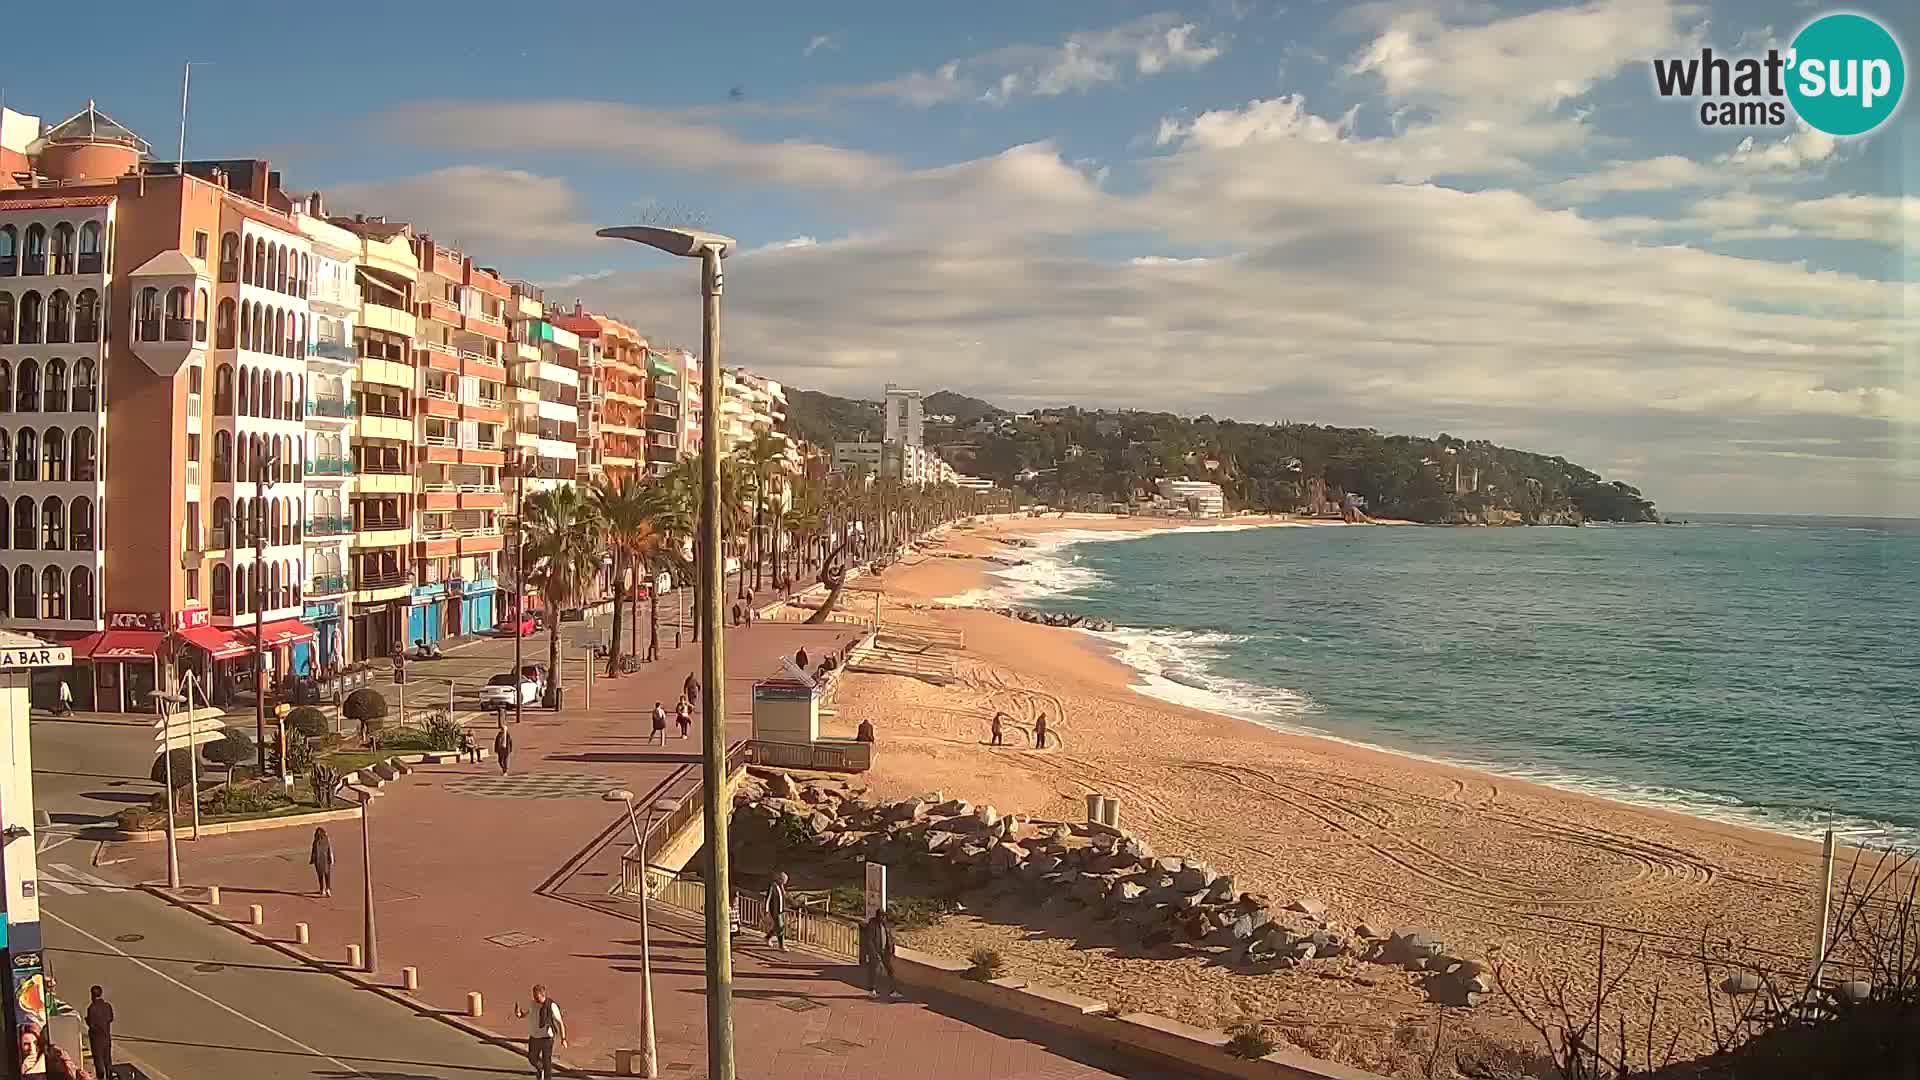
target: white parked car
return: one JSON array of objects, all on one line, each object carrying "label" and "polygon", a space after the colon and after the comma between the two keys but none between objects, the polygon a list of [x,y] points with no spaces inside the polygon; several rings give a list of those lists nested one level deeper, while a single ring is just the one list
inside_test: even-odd
[{"label": "white parked car", "polygon": [[484,708],[510,708],[520,705],[537,704],[542,693],[539,682],[524,675],[517,677],[511,673],[500,673],[490,679],[487,685],[480,689],[480,701]]}]

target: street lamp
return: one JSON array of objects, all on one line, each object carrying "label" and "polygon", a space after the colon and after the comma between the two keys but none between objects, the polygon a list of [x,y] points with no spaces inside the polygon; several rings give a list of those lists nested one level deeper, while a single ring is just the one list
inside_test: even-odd
[{"label": "street lamp", "polygon": [[514,647],[514,664],[513,675],[515,720],[516,726],[524,719],[524,696],[519,687],[524,664],[523,657],[525,577],[524,572],[524,518],[525,510],[524,479],[531,465],[524,460],[524,450],[517,449],[514,458],[513,472],[515,479],[515,513],[513,527],[515,579],[513,627]]},{"label": "street lamp", "polygon": [[257,453],[254,459],[254,480],[255,496],[251,523],[254,530],[254,563],[250,583],[255,615],[254,676],[257,766],[258,775],[264,776],[266,767],[265,709],[264,701],[266,692],[265,667],[264,613],[267,589],[265,577],[268,515],[265,496],[271,470],[279,464],[280,454],[278,448]]},{"label": "street lamp", "polygon": [[378,973],[378,946],[375,916],[373,878],[371,863],[370,809],[372,799],[383,793],[375,789],[358,785],[349,785],[359,798],[361,812],[363,857],[364,968],[369,973]]},{"label": "street lamp", "polygon": [[719,455],[721,403],[720,299],[723,285],[721,263],[735,247],[733,238],[703,230],[642,226],[600,228],[598,236],[640,243],[674,256],[702,260],[703,323],[702,344],[702,510],[699,524],[701,573],[697,576],[700,619],[708,630],[702,639],[703,795],[706,862],[705,869],[706,993],[710,1080],[736,1080],[731,989],[730,892],[727,833],[729,804],[726,781],[727,736],[724,706],[724,663],[721,602],[724,564],[721,543]]},{"label": "street lamp", "polygon": [[617,788],[602,795],[604,801],[624,803],[635,838],[637,854],[641,865],[639,888],[642,963],[640,999],[643,1076],[651,1080],[659,1077],[651,982],[650,940],[646,870],[649,861],[645,839],[651,835],[656,813],[671,813],[677,806],[670,800],[662,799],[649,803],[646,829],[642,830],[636,818],[632,791]]}]

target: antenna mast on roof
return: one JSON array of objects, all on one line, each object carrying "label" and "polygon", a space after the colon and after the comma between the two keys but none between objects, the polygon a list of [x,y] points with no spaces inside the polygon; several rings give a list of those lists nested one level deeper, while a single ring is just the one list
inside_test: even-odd
[{"label": "antenna mast on roof", "polygon": [[192,64],[189,60],[184,67],[181,97],[181,117],[180,122],[177,161],[177,172],[184,179],[184,153],[187,129],[188,113],[188,99]]}]

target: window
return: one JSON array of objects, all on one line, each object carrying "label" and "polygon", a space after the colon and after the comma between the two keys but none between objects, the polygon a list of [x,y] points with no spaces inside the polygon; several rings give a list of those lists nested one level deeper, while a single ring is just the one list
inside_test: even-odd
[{"label": "window", "polygon": [[13,344],[15,335],[15,303],[11,293],[0,292],[0,345]]},{"label": "window", "polygon": [[[10,548],[11,517],[8,513],[0,512],[0,550]],[[0,605],[0,619],[6,616],[6,610],[5,605]],[[0,506],[4,506],[4,502],[0,502]]]},{"label": "window", "polygon": [[44,405],[47,412],[64,412],[68,410],[69,398],[68,376],[66,362],[60,358],[54,358],[48,361],[46,372],[46,381]]},{"label": "window", "polygon": [[102,228],[98,221],[88,221],[81,226],[79,234],[78,253],[78,269],[81,274],[97,274],[103,271]]},{"label": "window", "polygon": [[93,504],[89,498],[82,496],[73,500],[69,510],[71,550],[78,551],[94,551],[94,529]]},{"label": "window", "polygon": [[216,499],[213,505],[210,536],[210,549],[221,550],[230,546],[231,536],[230,530],[231,514],[229,500],[224,496]]},{"label": "window", "polygon": [[229,232],[222,236],[218,280],[222,283],[233,283],[238,281],[240,268],[239,239],[235,233]]},{"label": "window", "polygon": [[79,294],[75,306],[74,341],[86,343],[98,343],[102,336],[101,309],[99,299],[99,293],[92,289],[86,289]]},{"label": "window", "polygon": [[67,616],[66,607],[66,574],[58,567],[48,566],[42,575],[43,607],[43,618],[64,620]]},{"label": "window", "polygon": [[38,532],[38,523],[37,508],[32,498],[27,496],[21,496],[15,502],[13,509],[13,519],[15,547],[19,550],[35,550]]},{"label": "window", "polygon": [[12,577],[4,568],[0,568],[0,618],[12,616],[11,597],[11,589]]},{"label": "window", "polygon": [[52,551],[65,551],[66,508],[62,500],[55,496],[49,496],[43,501],[42,508],[43,550]]},{"label": "window", "polygon": [[234,614],[243,615],[247,613],[249,604],[248,577],[247,567],[242,566],[235,568],[234,579]]},{"label": "window", "polygon": [[22,295],[19,306],[19,315],[17,341],[21,344],[35,344],[43,341],[44,307],[40,293],[33,291],[28,291]]},{"label": "window", "polygon": [[235,458],[235,478],[237,482],[246,483],[249,479],[248,467],[250,455],[249,451],[251,436],[240,435],[236,437]]},{"label": "window", "polygon": [[219,305],[216,319],[215,340],[215,348],[234,349],[236,342],[236,333],[235,320],[236,312],[235,303],[232,298],[224,298]]},{"label": "window", "polygon": [[67,439],[64,431],[58,427],[47,429],[43,437],[43,443],[45,458],[44,480],[50,482],[63,482],[67,480]]},{"label": "window", "polygon": [[81,427],[74,430],[71,437],[72,455],[72,480],[82,482],[92,482],[96,480],[96,434],[90,427]]},{"label": "window", "polygon": [[216,433],[213,466],[215,483],[232,482],[232,439],[229,432],[222,430]]},{"label": "window", "polygon": [[15,407],[18,412],[37,412],[40,408],[40,391],[39,366],[32,358],[21,361],[17,374],[15,390]]},{"label": "window", "polygon": [[275,290],[284,294],[289,292],[289,280],[288,265],[290,252],[286,249],[276,245],[274,258],[275,266]]},{"label": "window", "polygon": [[43,225],[33,224],[26,229],[24,249],[23,272],[27,275],[40,275],[46,273],[48,238],[47,230]]},{"label": "window", "polygon": [[187,437],[187,461],[192,462],[199,462],[201,458],[201,436],[196,433],[189,433]]},{"label": "window", "polygon": [[161,302],[159,290],[154,287],[146,287],[138,293],[135,315],[135,340],[144,341],[159,341],[161,336]]},{"label": "window", "polygon": [[187,517],[186,522],[186,544],[187,550],[196,551],[204,550],[200,519],[200,504],[196,501],[191,501],[186,504]]},{"label": "window", "polygon": [[189,290],[183,286],[176,286],[168,290],[165,301],[165,311],[164,340],[171,342],[183,342],[191,340],[191,323],[193,315],[193,302]]},{"label": "window", "polygon": [[209,293],[203,288],[198,290],[196,306],[193,313],[194,323],[194,340],[198,343],[205,344],[208,339],[208,318],[210,310]]},{"label": "window", "polygon": [[21,566],[15,570],[14,579],[13,614],[16,619],[33,619],[38,617],[37,577],[31,567]]},{"label": "window", "polygon": [[65,290],[55,290],[48,298],[46,316],[45,341],[49,343],[69,343],[73,336],[73,318],[71,298]]},{"label": "window", "polygon": [[188,390],[191,395],[199,396],[203,391],[203,366],[196,364],[188,368],[189,382]]},{"label": "window", "polygon": [[50,266],[50,272],[57,275],[66,275],[74,273],[75,231],[71,224],[63,222],[55,226],[52,232]]},{"label": "window", "polygon": [[234,401],[233,369],[230,365],[222,364],[216,370],[214,394],[214,411],[217,416],[233,416]]},{"label": "window", "polygon": [[197,259],[206,260],[209,254],[209,234],[204,231],[196,230],[194,234],[194,254]]},{"label": "window", "polygon": [[184,585],[185,598],[189,601],[197,601],[199,597],[199,571],[196,567],[185,570]]},{"label": "window", "polygon": [[212,586],[211,606],[214,615],[230,615],[232,592],[232,574],[230,568],[223,563],[215,566],[212,573]]},{"label": "window", "polygon": [[[93,620],[95,616],[94,585],[93,571],[90,567],[80,566],[71,571],[70,617],[77,620]],[[188,571],[190,580],[195,571]],[[188,599],[193,598],[190,592]]]},{"label": "window", "polygon": [[256,238],[250,248],[251,262],[246,276],[249,283],[258,286],[264,285],[266,281],[266,247],[264,239]]},{"label": "window", "polygon": [[19,268],[18,251],[18,233],[13,225],[0,226],[0,276],[12,276],[18,273]]},{"label": "window", "polygon": [[95,360],[84,357],[76,361],[74,370],[71,407],[73,411],[84,412],[97,412],[100,406],[99,401]]}]

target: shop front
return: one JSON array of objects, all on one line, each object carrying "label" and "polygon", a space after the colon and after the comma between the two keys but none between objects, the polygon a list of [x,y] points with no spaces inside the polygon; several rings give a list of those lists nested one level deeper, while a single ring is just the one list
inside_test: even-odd
[{"label": "shop front", "polygon": [[446,582],[435,582],[414,587],[408,612],[406,645],[409,649],[419,642],[437,642],[449,636],[446,632],[447,586]]},{"label": "shop front", "polygon": [[350,618],[349,644],[353,661],[360,662],[391,657],[399,644],[399,630],[403,627],[409,608],[405,599],[367,605],[356,605]]},{"label": "shop front", "polygon": [[304,658],[296,652],[294,673],[302,676],[313,675],[342,666],[345,653],[342,641],[343,614],[341,601],[308,601],[303,608],[302,621],[313,628],[316,636],[311,648],[306,651]]},{"label": "shop front", "polygon": [[0,740],[0,826],[4,826],[5,842],[0,848],[0,964],[8,974],[3,1047],[0,1051],[0,1075],[31,1078],[48,1075],[45,1057],[22,1058],[20,1035],[27,1024],[45,1032],[52,1014],[51,977],[45,969],[35,836],[41,829],[35,810],[30,730],[30,692],[38,674],[72,669],[76,656],[68,645],[54,645],[13,631],[0,631],[0,721],[7,728]]},{"label": "shop front", "polygon": [[457,628],[457,633],[463,635],[485,634],[491,632],[499,618],[496,601],[498,585],[493,579],[466,581],[455,579],[448,582],[449,605],[457,605],[450,614],[450,624]]},{"label": "shop front", "polygon": [[[160,613],[107,612],[107,629],[89,634],[69,643],[76,662],[67,680],[74,697],[74,709],[81,711],[121,713],[152,713],[157,707],[151,696],[161,684],[160,663],[168,620]],[[57,686],[50,691],[57,695]]]},{"label": "shop front", "polygon": [[[310,663],[316,631],[300,619],[284,619],[265,623],[260,629],[257,644],[261,657],[261,667],[265,681],[271,687],[291,687],[293,674],[297,672],[302,662]],[[239,635],[251,649],[257,646],[254,627],[241,626]]]},{"label": "shop front", "polygon": [[210,703],[223,706],[232,704],[240,690],[251,694],[252,684],[250,676],[252,644],[238,635],[210,624],[205,609],[194,609],[180,614],[179,641],[183,647],[178,660],[179,669],[193,672],[195,684],[208,696]]}]

